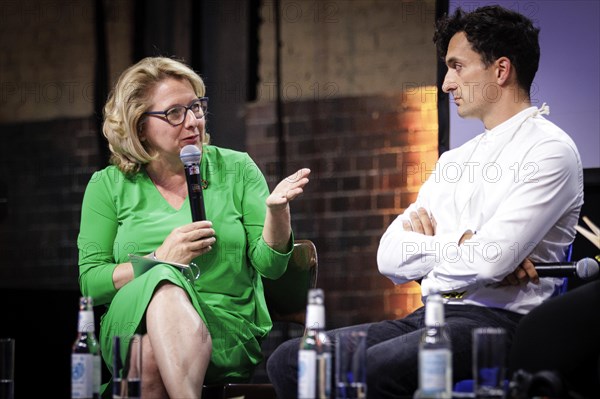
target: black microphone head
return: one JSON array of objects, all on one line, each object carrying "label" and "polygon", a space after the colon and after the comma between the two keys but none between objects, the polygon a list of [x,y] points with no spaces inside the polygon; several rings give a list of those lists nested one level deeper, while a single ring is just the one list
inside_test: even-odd
[{"label": "black microphone head", "polygon": [[198,147],[194,145],[187,145],[181,149],[180,154],[180,158],[185,166],[189,166],[193,164],[200,164],[202,153]]},{"label": "black microphone head", "polygon": [[585,258],[580,260],[576,264],[576,275],[580,278],[584,280],[590,280],[594,279],[598,276],[599,272],[599,266],[598,262],[594,259],[590,258]]}]

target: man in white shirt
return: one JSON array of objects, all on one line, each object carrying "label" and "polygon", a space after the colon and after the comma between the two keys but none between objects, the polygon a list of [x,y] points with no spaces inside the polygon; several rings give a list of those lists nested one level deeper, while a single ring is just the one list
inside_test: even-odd
[{"label": "man in white shirt", "polygon": [[[501,327],[506,329],[509,342],[521,317],[553,294],[559,280],[538,277],[532,262],[555,262],[564,260],[568,246],[572,243],[583,198],[583,178],[581,161],[576,146],[566,133],[542,116],[549,110],[544,104],[540,109],[531,106],[530,88],[539,64],[538,30],[524,15],[492,5],[466,14],[460,10],[438,22],[434,40],[448,67],[442,90],[452,95],[461,117],[480,119],[486,131],[458,148],[444,153],[440,158],[434,172],[423,185],[416,200],[389,227],[381,239],[377,257],[380,272],[397,284],[420,279],[424,300],[431,292],[440,292],[445,299],[446,326],[452,340],[454,380],[471,379],[471,330],[477,327]],[[368,331],[368,398],[390,398],[413,394],[417,386],[418,343],[424,327],[422,307],[403,319],[359,326]],[[281,397],[294,398],[297,343],[284,343],[268,362],[269,375]]]}]

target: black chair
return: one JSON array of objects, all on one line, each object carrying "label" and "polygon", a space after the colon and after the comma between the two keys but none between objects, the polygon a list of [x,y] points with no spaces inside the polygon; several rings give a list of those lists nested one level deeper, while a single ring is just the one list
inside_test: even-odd
[{"label": "black chair", "polygon": [[[311,240],[296,240],[294,247],[287,269],[283,276],[276,280],[263,279],[266,301],[273,322],[295,323],[304,325],[308,290],[316,287],[318,268],[318,261],[316,248]],[[204,385],[202,393],[202,399],[228,399],[233,398],[256,399],[277,399],[273,386],[267,383],[256,384],[250,383],[228,383],[217,385]]]}]

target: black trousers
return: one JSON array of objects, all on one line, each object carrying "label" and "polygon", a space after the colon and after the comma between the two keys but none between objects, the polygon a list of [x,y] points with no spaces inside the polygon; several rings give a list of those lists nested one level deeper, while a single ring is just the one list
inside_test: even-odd
[{"label": "black trousers", "polygon": [[569,389],[587,397],[594,398],[600,397],[600,352],[600,279],[581,286],[560,296],[549,300],[533,310],[521,320],[514,338],[509,363],[512,371],[520,369],[533,373],[543,370],[557,371]]}]

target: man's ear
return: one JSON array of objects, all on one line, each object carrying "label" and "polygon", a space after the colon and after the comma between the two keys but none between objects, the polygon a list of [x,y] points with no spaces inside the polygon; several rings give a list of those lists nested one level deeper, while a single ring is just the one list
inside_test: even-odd
[{"label": "man's ear", "polygon": [[513,70],[511,61],[506,57],[499,57],[495,62],[496,66],[496,70],[497,80],[498,85],[503,86],[507,83]]}]

